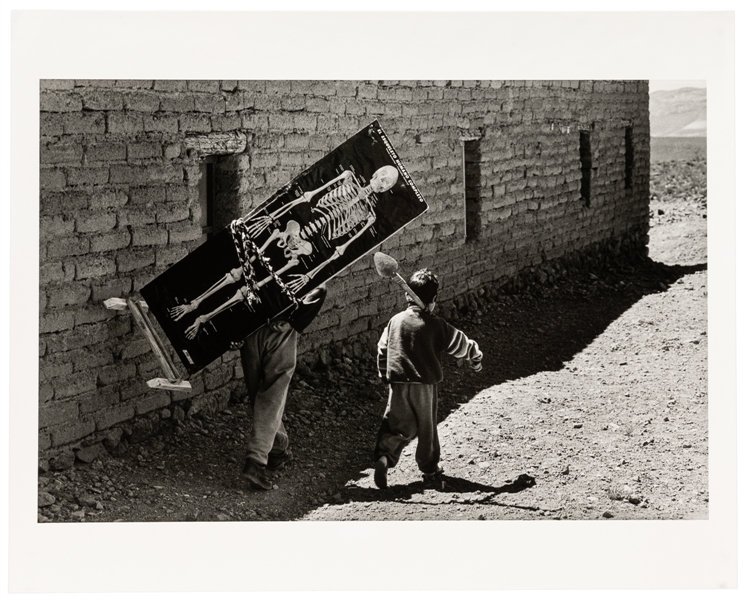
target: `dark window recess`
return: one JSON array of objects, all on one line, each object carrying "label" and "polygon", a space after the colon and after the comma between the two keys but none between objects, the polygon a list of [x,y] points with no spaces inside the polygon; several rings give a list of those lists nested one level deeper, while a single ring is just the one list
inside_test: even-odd
[{"label": "dark window recess", "polygon": [[200,224],[202,233],[202,242],[206,241],[215,233],[214,228],[215,200],[216,189],[215,172],[215,157],[206,157],[200,164],[199,199],[201,210]]},{"label": "dark window recess", "polygon": [[591,178],[593,165],[592,164],[591,138],[590,131],[580,131],[580,151],[581,173],[581,198],[584,200],[585,206],[589,207],[591,200]]},{"label": "dark window recess", "polygon": [[481,157],[479,139],[465,139],[463,143],[464,186],[465,208],[466,241],[477,240],[481,232],[481,167],[480,163]]},{"label": "dark window recess", "polygon": [[625,127],[625,189],[633,189],[634,167],[634,155],[633,132],[633,127]]}]

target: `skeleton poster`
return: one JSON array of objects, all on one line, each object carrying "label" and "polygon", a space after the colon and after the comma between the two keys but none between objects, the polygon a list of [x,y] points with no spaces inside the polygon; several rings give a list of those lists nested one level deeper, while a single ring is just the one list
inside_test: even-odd
[{"label": "skeleton poster", "polygon": [[195,373],[228,350],[232,342],[239,342],[272,319],[290,313],[312,289],[328,280],[362,257],[424,212],[429,208],[378,122],[374,121],[284,186],[263,203],[206,242],[144,287],[141,293],[189,373]]}]

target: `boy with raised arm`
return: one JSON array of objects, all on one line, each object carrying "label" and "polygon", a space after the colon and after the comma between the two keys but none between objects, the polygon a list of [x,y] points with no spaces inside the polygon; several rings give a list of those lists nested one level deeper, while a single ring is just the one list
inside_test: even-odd
[{"label": "boy with raised arm", "polygon": [[380,488],[387,488],[387,470],[396,465],[406,444],[416,437],[418,441],[415,456],[416,462],[426,482],[437,479],[443,469],[439,467],[440,447],[437,430],[438,385],[443,379],[441,356],[443,351],[457,358],[466,359],[473,370],[480,371],[483,354],[476,343],[443,319],[432,314],[439,285],[437,276],[425,268],[414,273],[409,280],[409,286],[427,308],[422,310],[407,293],[408,307],[389,321],[378,343],[378,374],[389,386],[389,401],[378,433],[375,454],[374,483]]}]

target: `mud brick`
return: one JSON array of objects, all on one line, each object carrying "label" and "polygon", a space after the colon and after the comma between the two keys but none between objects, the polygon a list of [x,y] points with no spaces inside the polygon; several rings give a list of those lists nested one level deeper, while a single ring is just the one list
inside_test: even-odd
[{"label": "mud brick", "polygon": [[379,86],[373,83],[359,83],[356,87],[356,97],[362,100],[372,100],[377,98],[378,94]]},{"label": "mud brick", "polygon": [[205,133],[211,131],[211,125],[210,116],[203,114],[187,114],[179,117],[179,131],[187,133]]},{"label": "mud brick", "polygon": [[43,431],[39,431],[38,436],[38,452],[41,454],[48,450],[52,447],[51,436],[48,432]]},{"label": "mud brick", "polygon": [[103,163],[107,163],[115,161],[122,161],[127,158],[126,145],[119,143],[113,143],[103,142],[101,143],[92,144],[87,147],[85,155],[87,164]]},{"label": "mud brick", "polygon": [[75,227],[75,223],[74,219],[61,216],[42,216],[40,219],[39,234],[42,239],[48,239],[58,237],[68,236],[74,232]]},{"label": "mud brick", "polygon": [[[307,154],[297,151],[291,154],[289,150],[288,153],[282,154],[280,157],[280,164],[284,166],[296,167],[297,168],[292,170],[300,170],[310,162]],[[283,175],[282,180],[287,181],[291,178],[291,176]]]},{"label": "mud brick", "polygon": [[210,94],[198,94],[194,96],[194,110],[197,112],[203,112],[215,114],[225,113],[226,109],[226,100],[221,96]]},{"label": "mud brick", "polygon": [[83,106],[82,100],[79,94],[72,91],[42,91],[40,94],[40,110],[43,112],[77,112],[82,110]]},{"label": "mud brick", "polygon": [[55,262],[40,265],[39,281],[40,285],[51,283],[70,281],[74,279],[74,265],[71,265],[71,268],[66,268],[63,262]]},{"label": "mud brick", "polygon": [[61,116],[64,133],[69,135],[80,134],[104,134],[106,131],[106,115],[103,113],[88,112],[84,113],[72,113]]},{"label": "mud brick", "polygon": [[132,419],[135,415],[135,410],[133,406],[121,404],[93,413],[92,417],[94,417],[96,429],[100,431],[106,430],[119,423]]},{"label": "mud brick", "polygon": [[95,391],[76,397],[80,415],[86,415],[108,409],[112,407],[116,407],[120,401],[119,387],[114,385],[103,387],[98,387]]},{"label": "mud brick", "polygon": [[98,306],[85,305],[87,306],[76,309],[74,313],[75,321],[75,325],[77,326],[86,324],[97,323],[111,319],[112,315],[111,311],[107,309],[102,304]]},{"label": "mud brick", "polygon": [[144,185],[152,183],[164,183],[168,182],[179,181],[183,179],[183,171],[179,166],[160,164],[155,164],[151,165],[112,165],[110,171],[111,183],[116,184]]},{"label": "mud brick", "polygon": [[[98,343],[92,343],[85,347],[72,349],[67,355],[67,359],[73,362],[73,369],[75,372],[84,371],[89,371],[93,372],[97,371],[99,367],[112,363],[114,359],[111,351],[107,349],[107,345],[110,344],[110,339],[102,343],[99,339]],[[109,324],[100,324],[86,326],[92,331],[107,332],[113,334],[121,333],[114,328],[109,328]],[[85,326],[78,325],[78,329]]]},{"label": "mud brick", "polygon": [[242,128],[248,130],[254,131],[261,130],[269,130],[269,119],[268,115],[251,113],[252,114],[242,114]]},{"label": "mud brick", "polygon": [[132,246],[156,246],[165,245],[168,241],[169,234],[165,228],[161,228],[155,225],[150,225],[146,226],[142,226],[132,230]]},{"label": "mud brick", "polygon": [[137,249],[126,249],[117,254],[116,258],[117,270],[118,273],[126,273],[153,265],[155,261],[155,253],[153,248],[139,248]]},{"label": "mud brick", "polygon": [[292,82],[289,80],[275,80],[266,82],[265,93],[269,96],[285,96],[291,93],[292,86]]},{"label": "mud brick", "polygon": [[123,101],[123,105],[126,110],[148,113],[152,113],[158,111],[160,107],[160,99],[158,95],[152,92],[140,91],[124,92],[122,95]]},{"label": "mud brick", "polygon": [[221,82],[218,80],[189,80],[187,83],[187,90],[195,92],[205,92],[213,94],[218,94],[220,91]]},{"label": "mud brick", "polygon": [[78,402],[74,400],[60,402],[47,402],[42,404],[39,409],[39,427],[44,428],[75,421],[80,416]]},{"label": "mud brick", "polygon": [[142,396],[150,390],[145,381],[138,379],[139,380],[130,381],[121,385],[120,390],[121,398],[122,402],[126,402],[138,397]]},{"label": "mud brick", "polygon": [[64,132],[63,121],[65,116],[69,116],[67,114],[51,113],[40,113],[40,134],[42,140],[55,136],[61,136]]},{"label": "mud brick", "polygon": [[136,113],[108,113],[106,119],[106,130],[108,134],[125,135],[132,135],[140,133],[145,129],[143,116]]},{"label": "mud brick", "polygon": [[74,325],[74,315],[70,312],[54,312],[56,313],[42,315],[40,316],[39,333],[50,333],[68,330],[72,329]]},{"label": "mud brick", "polygon": [[216,132],[221,132],[237,130],[241,128],[242,124],[242,119],[239,115],[233,114],[228,114],[224,115],[214,115],[210,117],[211,129]]},{"label": "mud brick", "polygon": [[205,371],[204,374],[205,389],[209,391],[216,389],[226,384],[232,379],[233,373],[233,365],[220,365],[222,366]]},{"label": "mud brick", "polygon": [[73,362],[67,359],[67,353],[56,354],[45,359],[39,361],[39,378],[44,381],[49,381],[56,377],[62,377],[66,375],[70,375],[73,371]]},{"label": "mud brick", "polygon": [[163,148],[160,143],[152,142],[147,143],[133,144],[127,144],[127,160],[136,160],[146,158],[160,158],[163,154]]},{"label": "mud brick", "polygon": [[118,229],[109,233],[90,238],[90,252],[104,252],[121,249],[129,246],[131,239],[131,235],[127,229]]},{"label": "mud brick", "polygon": [[187,220],[190,215],[190,208],[179,204],[180,205],[165,207],[158,207],[156,211],[156,222],[161,223],[170,223]]},{"label": "mud brick", "polygon": [[181,155],[181,146],[178,144],[167,144],[163,149],[163,155],[165,159],[170,160],[177,158]]},{"label": "mud brick", "polygon": [[76,220],[76,231],[80,233],[98,233],[110,231],[117,225],[117,214],[106,212],[92,212],[92,213],[79,216]]},{"label": "mud brick", "polygon": [[176,94],[165,95],[161,95],[160,102],[160,111],[168,113],[186,113],[193,112],[195,108],[194,96],[190,94],[180,93],[174,93]]},{"label": "mud brick", "polygon": [[145,204],[160,203],[166,201],[166,190],[165,186],[157,186],[137,187],[131,188],[129,192],[129,203],[138,205]]},{"label": "mud brick", "polygon": [[179,130],[179,120],[178,116],[170,114],[147,114],[143,116],[143,129],[147,132],[177,133]]},{"label": "mud brick", "polygon": [[199,197],[199,192],[196,186],[190,186],[185,183],[180,184],[171,184],[167,186],[165,190],[166,194],[166,201],[170,203],[186,203],[193,206],[198,205]]},{"label": "mud brick", "polygon": [[109,89],[94,88],[83,89],[80,93],[82,100],[84,109],[96,111],[117,111],[123,109],[123,97],[121,92]]},{"label": "mud brick", "polygon": [[179,80],[154,80],[153,85],[153,89],[157,91],[174,92],[182,92],[187,90],[187,82]]},{"label": "mud brick", "polygon": [[269,114],[269,126],[270,130],[279,131],[284,131],[288,130],[292,128],[292,115],[286,114]]},{"label": "mud brick", "polygon": [[296,134],[289,134],[285,136],[285,146],[288,151],[307,149],[309,145],[309,140],[308,136],[304,135]]},{"label": "mud brick", "polygon": [[79,280],[100,277],[108,274],[112,274],[116,273],[116,265],[113,259],[99,256],[87,256],[79,258],[75,266],[75,279]]},{"label": "mud brick", "polygon": [[52,401],[54,397],[54,389],[52,385],[47,381],[40,381],[39,388],[39,403],[46,403]]},{"label": "mud brick", "polygon": [[151,392],[135,400],[135,410],[137,415],[146,414],[153,411],[171,405],[171,400],[170,395],[166,392],[160,391],[162,392]]},{"label": "mud brick", "polygon": [[[100,369],[98,375],[98,381],[101,386],[109,386],[113,384],[133,378],[136,374],[136,367],[132,362],[106,366]],[[117,399],[119,395],[117,391]]]},{"label": "mud brick", "polygon": [[189,223],[189,224],[176,223],[171,225],[169,228],[169,244],[179,244],[185,242],[194,241],[200,239],[202,235],[201,229],[198,224]]},{"label": "mud brick", "polygon": [[198,165],[188,165],[183,168],[184,175],[184,179],[190,184],[195,186],[200,181],[202,176],[201,171]]},{"label": "mud brick", "polygon": [[67,183],[66,174],[60,169],[48,169],[42,168],[40,171],[40,190],[58,191],[63,190]]},{"label": "mud brick", "polygon": [[225,101],[226,101],[225,110],[228,112],[241,111],[255,107],[254,106],[254,97],[251,95],[241,91],[236,91],[226,96]]},{"label": "mud brick", "polygon": [[71,186],[88,186],[106,184],[109,180],[109,169],[105,167],[87,167],[83,168],[66,168],[67,180],[67,184]]},{"label": "mud brick", "polygon": [[48,304],[49,308],[58,308],[66,306],[83,304],[90,298],[90,289],[88,285],[77,283],[66,283],[47,290]]},{"label": "mud brick", "polygon": [[91,300],[94,302],[102,302],[108,298],[125,296],[131,293],[132,289],[132,279],[128,277],[122,277],[103,282],[94,282],[92,286],[92,291]]},{"label": "mud brick", "polygon": [[78,372],[70,375],[56,378],[50,381],[55,390],[55,398],[59,400],[84,393],[96,389],[96,373],[90,373]]},{"label": "mud brick", "polygon": [[100,211],[112,208],[118,208],[124,206],[129,201],[126,193],[122,191],[103,190],[92,193],[89,198],[88,208],[93,211]]},{"label": "mud brick", "polygon": [[41,79],[40,82],[40,90],[72,90],[75,86],[75,81],[68,79]]},{"label": "mud brick", "polygon": [[51,143],[49,144],[43,144],[40,149],[40,158],[41,164],[47,164],[51,165],[60,164],[81,164],[83,156],[83,148],[81,144],[73,143]]},{"label": "mud brick", "polygon": [[151,350],[151,347],[149,343],[146,339],[138,337],[129,342],[122,350],[121,355],[121,360],[128,360],[145,354]]}]

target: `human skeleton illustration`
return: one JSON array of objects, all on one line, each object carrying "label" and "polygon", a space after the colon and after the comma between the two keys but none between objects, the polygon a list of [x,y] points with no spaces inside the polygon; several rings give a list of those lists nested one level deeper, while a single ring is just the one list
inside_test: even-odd
[{"label": "human skeleton illustration", "polygon": [[[347,170],[318,189],[306,192],[272,213],[236,220],[230,225],[235,239],[240,238],[242,248],[252,248],[252,252],[244,254],[248,259],[243,265],[233,269],[197,298],[188,303],[171,308],[169,313],[174,322],[196,310],[204,300],[227,286],[245,282],[229,299],[208,314],[198,316],[185,332],[187,339],[194,339],[203,325],[222,312],[243,301],[251,310],[260,301],[255,292],[274,279],[295,301],[294,295],[323,269],[343,255],[351,244],[370,228],[376,221],[374,193],[382,193],[391,189],[398,180],[398,170],[392,166],[383,166],[374,172],[368,185],[362,186],[356,181],[351,171]],[[338,183],[339,185],[325,193],[311,209],[313,220],[303,227],[295,220],[288,221],[283,232],[280,227],[274,228],[260,248],[254,242],[292,208],[302,203],[311,203],[314,197]],[[300,256],[313,256],[316,252],[311,236],[320,236],[323,242],[335,248],[331,256],[307,273],[290,275],[285,282],[279,276],[300,263]],[[282,250],[286,262],[278,268],[270,264],[264,253],[273,242]],[[271,274],[260,282],[254,282],[251,264],[259,259]],[[334,245],[345,238],[343,243]]]}]

